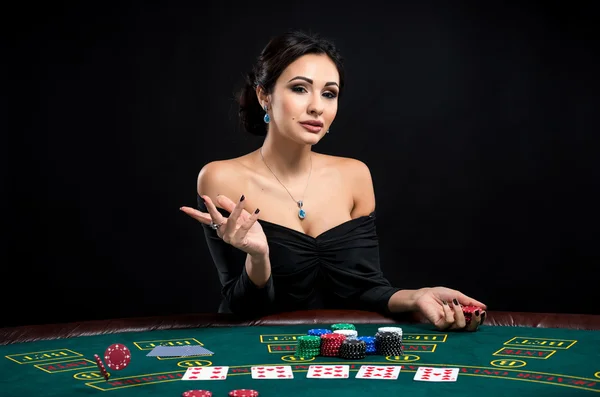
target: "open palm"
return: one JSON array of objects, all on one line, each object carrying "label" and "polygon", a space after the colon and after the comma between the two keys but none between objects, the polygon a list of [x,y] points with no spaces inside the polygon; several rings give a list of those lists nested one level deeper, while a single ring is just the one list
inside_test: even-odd
[{"label": "open palm", "polygon": [[224,217],[217,209],[209,196],[202,196],[208,209],[208,213],[203,212],[189,207],[181,207],[181,210],[191,217],[206,225],[213,223],[220,225],[216,231],[218,236],[226,242],[250,255],[263,255],[268,254],[268,242],[261,225],[257,222],[258,216],[258,210],[251,214],[244,209],[244,201],[243,197],[237,204],[225,196],[221,195],[217,198],[219,204],[230,213],[230,217]]}]

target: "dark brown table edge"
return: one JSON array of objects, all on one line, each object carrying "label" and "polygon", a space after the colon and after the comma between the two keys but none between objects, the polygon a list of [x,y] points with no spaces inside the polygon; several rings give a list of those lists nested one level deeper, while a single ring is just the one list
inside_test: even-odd
[{"label": "dark brown table edge", "polygon": [[[414,313],[405,313],[390,318],[377,313],[361,311],[325,310],[313,310],[277,314],[255,319],[244,319],[228,314],[206,313],[153,317],[129,318],[87,321],[66,323],[35,325],[0,328],[0,345],[76,337],[128,332],[211,327],[288,325],[303,324],[330,324],[342,322],[361,324],[377,323],[388,324],[396,323],[400,324],[427,323],[423,318]],[[519,327],[560,328],[583,330],[600,330],[600,315],[580,314],[544,313],[488,311],[485,325]]]}]

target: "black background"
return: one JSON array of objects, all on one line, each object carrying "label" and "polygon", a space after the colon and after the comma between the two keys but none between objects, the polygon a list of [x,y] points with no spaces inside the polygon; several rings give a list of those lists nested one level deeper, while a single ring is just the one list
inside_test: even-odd
[{"label": "black background", "polygon": [[261,139],[242,132],[232,94],[269,38],[292,28],[319,33],[335,42],[346,59],[347,85],[335,123],[316,151],[361,159],[370,166],[375,186],[383,270],[393,284],[407,288],[440,285],[456,288],[488,304],[490,310],[598,313],[598,205],[600,201],[598,151],[598,28],[591,7],[576,2],[490,2],[402,2],[389,6],[370,1],[356,4],[320,2],[178,3],[113,5],[87,2],[26,6],[5,15],[9,27],[7,59],[9,67],[3,142],[2,198],[3,202],[2,315],[2,325],[12,325],[167,314],[217,311],[220,286],[199,224],[179,211],[181,205],[195,206],[197,172],[208,161],[241,155],[260,146]]}]

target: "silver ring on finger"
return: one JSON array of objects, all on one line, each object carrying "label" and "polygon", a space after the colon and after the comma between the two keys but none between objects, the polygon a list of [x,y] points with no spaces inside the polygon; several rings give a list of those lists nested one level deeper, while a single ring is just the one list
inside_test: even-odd
[{"label": "silver ring on finger", "polygon": [[214,221],[211,221],[210,227],[214,230],[216,231],[222,224],[223,223],[219,224],[214,223]]}]

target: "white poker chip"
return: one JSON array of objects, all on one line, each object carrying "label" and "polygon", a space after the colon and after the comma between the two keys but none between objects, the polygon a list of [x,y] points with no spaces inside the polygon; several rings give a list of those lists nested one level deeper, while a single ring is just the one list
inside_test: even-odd
[{"label": "white poker chip", "polygon": [[377,329],[380,332],[390,332],[398,334],[401,336],[403,335],[402,330],[402,328],[398,327],[381,327]]},{"label": "white poker chip", "polygon": [[335,330],[334,333],[345,335],[348,337],[357,337],[358,335],[357,331],[355,330]]}]

